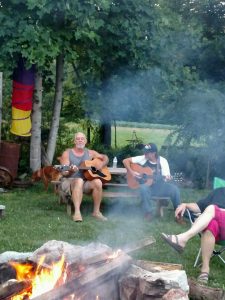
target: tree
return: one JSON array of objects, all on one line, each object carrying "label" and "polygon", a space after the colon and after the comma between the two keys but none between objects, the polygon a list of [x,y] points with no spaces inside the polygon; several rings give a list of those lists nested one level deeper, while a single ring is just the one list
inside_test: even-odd
[{"label": "tree", "polygon": [[64,60],[64,56],[62,53],[57,57],[56,64],[56,74],[55,93],[53,111],[52,122],[49,135],[47,152],[47,156],[50,163],[52,163],[55,150],[57,135],[58,132],[60,115],[62,102],[63,84],[63,78]]},{"label": "tree", "polygon": [[33,170],[37,170],[41,168],[41,119],[42,113],[41,115],[42,97],[42,79],[41,75],[37,72],[36,71],[35,82],[34,100],[33,102],[32,127],[30,147],[30,168]]},{"label": "tree", "polygon": [[[2,52],[2,57],[1,64],[8,65],[8,69],[12,71],[17,62],[19,57],[22,56],[27,62],[27,68],[32,64],[35,64],[38,74],[37,78],[39,78],[43,69],[47,67],[49,63],[53,61],[59,50],[59,45],[58,36],[54,34],[54,29],[49,26],[43,26],[40,21],[40,17],[41,11],[35,10],[33,8],[34,1],[29,1],[26,3],[23,1],[12,2],[1,1],[1,9],[0,16],[1,20],[5,25],[4,30],[1,34],[2,42],[1,48]],[[34,170],[40,166],[41,162],[41,158],[39,154],[41,153],[41,128],[40,124],[41,116],[39,109],[41,106],[41,102],[33,119],[34,120],[32,128],[33,135],[35,132],[35,137],[31,139],[31,168]],[[41,97],[37,96],[36,100],[40,101]],[[34,103],[34,112],[36,108],[35,106],[39,103]],[[15,17],[14,11],[18,12]]]},{"label": "tree", "polygon": [[[200,138],[207,133],[198,126],[198,138],[194,130],[187,131],[188,117],[192,119],[193,129],[196,121],[190,114],[191,110],[185,115],[183,108],[193,107],[195,97],[191,98],[191,90],[199,91],[197,87],[204,86],[205,81],[220,81],[219,90],[223,92],[224,56],[223,58],[224,42],[223,32],[224,24],[224,7],[221,2],[216,0],[208,2],[202,0],[198,1],[169,1],[161,0],[153,1],[143,0],[113,1],[105,0],[98,3],[94,0],[82,1],[63,0],[57,1],[40,1],[28,0],[8,1],[2,0],[0,10],[0,21],[5,26],[0,29],[1,49],[0,66],[12,71],[20,54],[26,59],[28,68],[32,63],[36,65],[38,72],[43,79],[43,105],[42,122],[46,123],[45,117],[51,110],[45,99],[51,99],[53,107],[53,121],[50,130],[47,153],[51,164],[53,156],[59,124],[61,106],[63,102],[63,116],[67,119],[70,112],[70,119],[79,120],[79,113],[82,118],[87,115],[89,119],[100,119],[102,123],[100,142],[110,147],[110,129],[112,120],[127,119],[125,120],[172,122],[180,125],[180,136],[189,138],[187,132],[191,133],[192,139]],[[74,72],[73,77],[76,83],[72,88],[72,94],[77,100],[71,99],[68,90],[63,98],[62,89],[62,81],[64,68],[61,62],[65,60],[67,85],[72,86],[68,66],[72,65]],[[58,72],[52,71],[56,64]],[[219,87],[214,85],[213,90]],[[54,96],[57,101],[53,102]]]}]

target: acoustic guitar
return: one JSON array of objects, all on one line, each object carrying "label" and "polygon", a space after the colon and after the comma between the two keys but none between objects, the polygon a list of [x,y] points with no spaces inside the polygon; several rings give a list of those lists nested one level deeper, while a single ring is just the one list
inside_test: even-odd
[{"label": "acoustic guitar", "polygon": [[[97,158],[96,158],[92,160],[86,160],[81,163],[78,167],[79,170],[83,170],[84,172],[84,177],[88,180],[90,181],[98,178],[99,179],[104,183],[109,182],[111,179],[111,174],[108,169],[107,166],[102,167],[104,168],[99,168],[99,167],[101,164],[101,160]],[[55,165],[54,167],[58,170],[62,172],[71,170],[71,166],[65,165]]]},{"label": "acoustic guitar", "polygon": [[131,169],[136,172],[140,174],[140,177],[135,177],[130,174],[130,172],[127,172],[127,183],[130,188],[134,189],[139,188],[140,184],[145,184],[149,186],[151,186],[155,177],[151,168],[149,167],[144,167],[138,164],[132,163],[131,164]]},{"label": "acoustic guitar", "polygon": [[[127,183],[130,188],[135,189],[139,188],[140,186],[140,184],[145,184],[149,186],[150,186],[156,181],[165,179],[165,176],[154,174],[154,171],[149,167],[144,167],[138,164],[132,163],[131,164],[131,169],[136,172],[140,174],[140,176],[138,177],[134,177],[129,173],[131,172],[127,172]],[[182,183],[184,181],[183,174],[182,172],[178,173],[175,173],[171,178],[170,182]]]}]

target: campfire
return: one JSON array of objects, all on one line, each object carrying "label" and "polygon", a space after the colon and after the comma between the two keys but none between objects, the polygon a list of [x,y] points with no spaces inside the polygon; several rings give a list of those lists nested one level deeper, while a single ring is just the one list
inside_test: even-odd
[{"label": "campfire", "polygon": [[11,297],[12,300],[32,299],[55,288],[60,283],[64,283],[66,279],[66,274],[65,259],[63,255],[60,261],[55,263],[49,268],[43,267],[45,258],[43,255],[39,263],[35,268],[33,263],[24,263],[26,264],[16,262],[12,262],[8,263],[16,270],[16,281],[27,283],[25,285],[25,290],[15,296]]},{"label": "campfire", "polygon": [[[9,300],[27,300],[31,299],[38,300],[100,300],[137,299],[135,298],[129,298],[127,292],[130,288],[127,287],[128,283],[127,274],[124,282],[123,277],[127,272],[134,276],[130,270],[133,260],[127,253],[150,245],[155,242],[153,238],[147,238],[125,249],[113,251],[110,247],[102,244],[90,244],[84,247],[72,245],[64,242],[54,241],[49,241],[31,255],[28,260],[22,261],[12,260],[4,264],[10,272],[16,274],[11,279],[7,280],[0,285],[0,300],[6,299]],[[131,286],[134,286],[132,282]]]}]

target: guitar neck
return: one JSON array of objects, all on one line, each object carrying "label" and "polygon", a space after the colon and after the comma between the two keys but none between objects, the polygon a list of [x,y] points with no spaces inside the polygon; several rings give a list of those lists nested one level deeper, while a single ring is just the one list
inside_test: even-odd
[{"label": "guitar neck", "polygon": [[61,172],[68,171],[71,169],[71,166],[65,165],[54,165],[54,168]]},{"label": "guitar neck", "polygon": [[79,170],[91,170],[95,167],[78,167]]},{"label": "guitar neck", "polygon": [[[54,165],[54,168],[62,172],[64,171],[68,171],[71,170],[72,166],[73,165]],[[79,170],[91,170],[95,167],[78,167]]]},{"label": "guitar neck", "polygon": [[[85,174],[83,175],[87,178],[85,179],[91,180],[97,178],[101,179],[103,181],[110,181],[111,179],[111,175],[107,168],[101,169],[103,170],[99,170],[94,166],[81,166],[77,168],[80,170],[87,171],[83,173]],[[54,168],[61,172],[70,171],[72,166],[64,165],[55,165]]]}]

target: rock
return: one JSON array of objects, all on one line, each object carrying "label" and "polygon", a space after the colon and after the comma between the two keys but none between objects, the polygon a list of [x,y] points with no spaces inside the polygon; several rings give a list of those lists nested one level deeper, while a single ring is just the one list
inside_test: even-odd
[{"label": "rock", "polygon": [[25,260],[29,259],[29,258],[32,254],[32,252],[28,252],[22,253],[14,251],[7,251],[0,254],[0,263],[5,263],[11,260]]}]

